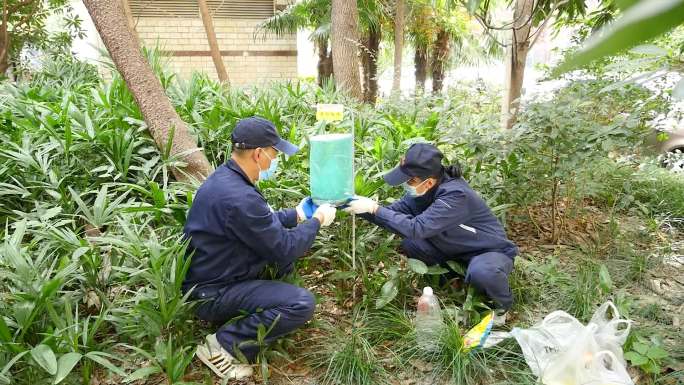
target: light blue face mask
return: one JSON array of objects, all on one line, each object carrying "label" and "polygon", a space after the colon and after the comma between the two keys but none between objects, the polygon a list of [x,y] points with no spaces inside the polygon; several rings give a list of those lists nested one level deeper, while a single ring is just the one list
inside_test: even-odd
[{"label": "light blue face mask", "polygon": [[427,182],[427,179],[422,182],[416,186],[411,186],[406,182],[402,184],[403,187],[406,194],[410,197],[419,197],[425,194],[426,192],[425,190],[424,192],[419,194],[417,191],[417,187],[418,187]]},{"label": "light blue face mask", "polygon": [[278,167],[278,162],[279,160],[277,155],[275,159],[271,158],[265,151],[263,153],[269,158],[271,162],[269,168],[265,170],[261,170],[257,162],[257,166],[259,169],[259,175],[258,180],[260,181],[267,180],[273,178]]}]

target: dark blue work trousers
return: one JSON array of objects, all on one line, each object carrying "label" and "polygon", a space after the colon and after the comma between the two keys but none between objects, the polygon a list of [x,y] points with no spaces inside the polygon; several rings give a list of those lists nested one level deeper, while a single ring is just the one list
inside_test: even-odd
[{"label": "dark blue work trousers", "polygon": [[266,331],[273,327],[264,340],[263,344],[269,344],[278,338],[300,327],[313,317],[315,305],[315,299],[311,292],[303,288],[279,281],[265,280],[252,280],[242,282],[232,283],[217,289],[204,289],[200,288],[195,290],[195,298],[207,300],[197,308],[197,314],[199,318],[221,326],[216,333],[218,342],[229,352],[237,358],[236,347],[252,363],[261,347],[257,343],[257,332],[259,325],[263,325]]},{"label": "dark blue work trousers", "polygon": [[404,239],[401,246],[407,257],[421,260],[429,266],[436,265],[444,266],[446,261],[452,259],[467,266],[465,282],[473,286],[484,293],[495,302],[499,309],[509,309],[513,303],[513,298],[508,278],[512,271],[514,262],[512,258],[500,252],[487,252],[464,259],[450,258],[445,256],[426,240]]}]

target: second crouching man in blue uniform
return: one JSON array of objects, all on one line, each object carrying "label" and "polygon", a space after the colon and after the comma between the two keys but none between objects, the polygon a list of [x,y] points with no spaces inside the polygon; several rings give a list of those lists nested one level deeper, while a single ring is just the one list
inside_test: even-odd
[{"label": "second crouching man in blue uniform", "polygon": [[385,182],[394,186],[403,185],[406,192],[403,198],[388,206],[380,206],[375,200],[365,197],[359,197],[351,202],[345,211],[361,215],[366,219],[403,237],[402,249],[409,258],[419,259],[429,265],[448,267],[445,261],[454,260],[467,266],[465,282],[485,293],[496,304],[495,323],[500,325],[505,322],[506,312],[512,305],[513,299],[508,280],[518,249],[507,237],[503,227],[484,201],[468,184],[462,177],[460,167],[456,166],[443,167],[442,163],[443,155],[435,146],[425,143],[416,143],[409,148],[400,165],[384,176]]}]

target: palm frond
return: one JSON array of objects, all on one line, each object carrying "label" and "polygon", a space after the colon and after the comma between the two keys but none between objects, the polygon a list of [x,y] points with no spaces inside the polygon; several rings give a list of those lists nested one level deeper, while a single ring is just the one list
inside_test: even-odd
[{"label": "palm frond", "polygon": [[381,29],[383,24],[384,24],[392,18],[392,10],[390,5],[387,1],[377,0],[358,0],[357,3],[359,18],[359,26],[361,30],[366,32],[371,31],[377,31]]},{"label": "palm frond", "polygon": [[295,33],[304,28],[310,27],[310,14],[309,5],[312,1],[306,1],[291,5],[267,19],[258,25],[257,30],[264,34],[269,32],[274,33],[279,36]]},{"label": "palm frond", "polygon": [[308,38],[312,41],[327,41],[331,36],[331,23],[329,22],[321,25],[312,32]]}]

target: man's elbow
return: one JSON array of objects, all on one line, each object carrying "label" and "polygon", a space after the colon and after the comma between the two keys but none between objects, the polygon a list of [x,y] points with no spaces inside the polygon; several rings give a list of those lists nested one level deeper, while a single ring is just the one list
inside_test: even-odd
[{"label": "man's elbow", "polygon": [[291,262],[297,259],[306,253],[306,252],[310,247],[310,245],[300,245],[293,243],[289,243],[280,250],[280,252],[284,259]]}]

